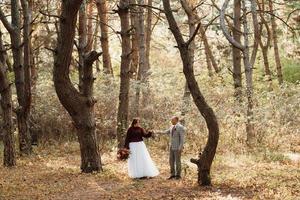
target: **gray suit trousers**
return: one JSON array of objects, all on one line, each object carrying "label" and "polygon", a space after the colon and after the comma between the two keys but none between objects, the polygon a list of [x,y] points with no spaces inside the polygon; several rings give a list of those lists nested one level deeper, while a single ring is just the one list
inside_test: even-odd
[{"label": "gray suit trousers", "polygon": [[171,176],[181,176],[181,152],[178,150],[174,150],[170,149],[169,163],[170,163]]}]

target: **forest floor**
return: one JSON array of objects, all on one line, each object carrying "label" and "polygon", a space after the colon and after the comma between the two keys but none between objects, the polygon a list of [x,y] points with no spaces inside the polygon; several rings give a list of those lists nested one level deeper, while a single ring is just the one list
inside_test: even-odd
[{"label": "forest floor", "polygon": [[84,199],[82,200],[103,199],[177,199],[300,199],[300,166],[299,159],[290,159],[284,156],[275,156],[266,158],[262,155],[240,155],[228,154],[220,155],[218,154],[212,168],[212,176],[213,186],[209,187],[201,187],[197,185],[196,178],[196,167],[188,162],[191,156],[184,152],[183,161],[184,175],[182,180],[166,180],[169,175],[168,162],[168,153],[164,151],[160,151],[152,147],[149,150],[161,173],[158,177],[146,180],[133,180],[127,177],[127,167],[126,162],[121,162],[116,160],[116,152],[104,153],[102,159],[104,166],[104,172],[92,174],[82,174],[79,169],[80,159],[78,145],[75,143],[66,143],[62,145],[54,146],[45,148],[39,147],[35,150],[35,155],[28,158],[18,158],[18,166],[11,169],[6,169],[0,166],[0,199],[10,200],[11,199],[17,200],[22,199],[26,200],[41,199]]}]

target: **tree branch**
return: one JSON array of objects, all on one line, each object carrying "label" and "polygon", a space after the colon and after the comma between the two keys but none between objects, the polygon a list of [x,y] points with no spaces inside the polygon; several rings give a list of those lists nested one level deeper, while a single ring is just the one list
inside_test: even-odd
[{"label": "tree branch", "polygon": [[220,12],[220,22],[221,28],[223,32],[224,35],[229,42],[234,46],[242,51],[245,49],[245,46],[242,45],[233,38],[229,33],[226,27],[225,22],[225,12],[228,6],[229,0],[225,0],[225,1]]},{"label": "tree branch", "polygon": [[0,9],[0,19],[4,26],[10,34],[13,34],[14,33],[14,29],[12,25],[7,19],[1,8]]}]

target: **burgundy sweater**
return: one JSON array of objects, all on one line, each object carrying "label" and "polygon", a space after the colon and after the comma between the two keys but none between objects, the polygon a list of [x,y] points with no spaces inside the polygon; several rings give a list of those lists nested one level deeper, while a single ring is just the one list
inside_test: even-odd
[{"label": "burgundy sweater", "polygon": [[152,134],[151,133],[147,134],[143,128],[139,127],[131,127],[127,130],[127,134],[126,136],[124,148],[130,149],[129,148],[129,143],[132,142],[138,142],[143,141],[143,137],[147,138],[151,137]]}]

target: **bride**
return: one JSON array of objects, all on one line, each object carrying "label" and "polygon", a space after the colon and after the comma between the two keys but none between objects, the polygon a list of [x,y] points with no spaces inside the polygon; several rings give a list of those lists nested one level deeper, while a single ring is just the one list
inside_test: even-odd
[{"label": "bride", "polygon": [[128,173],[131,178],[141,178],[154,177],[156,176],[160,173],[152,160],[143,140],[143,137],[147,138],[151,137],[152,134],[150,132],[146,133],[144,129],[140,127],[139,119],[135,118],[132,122],[131,127],[128,129],[125,141],[125,145],[124,147],[130,150],[130,153],[128,161]]}]

